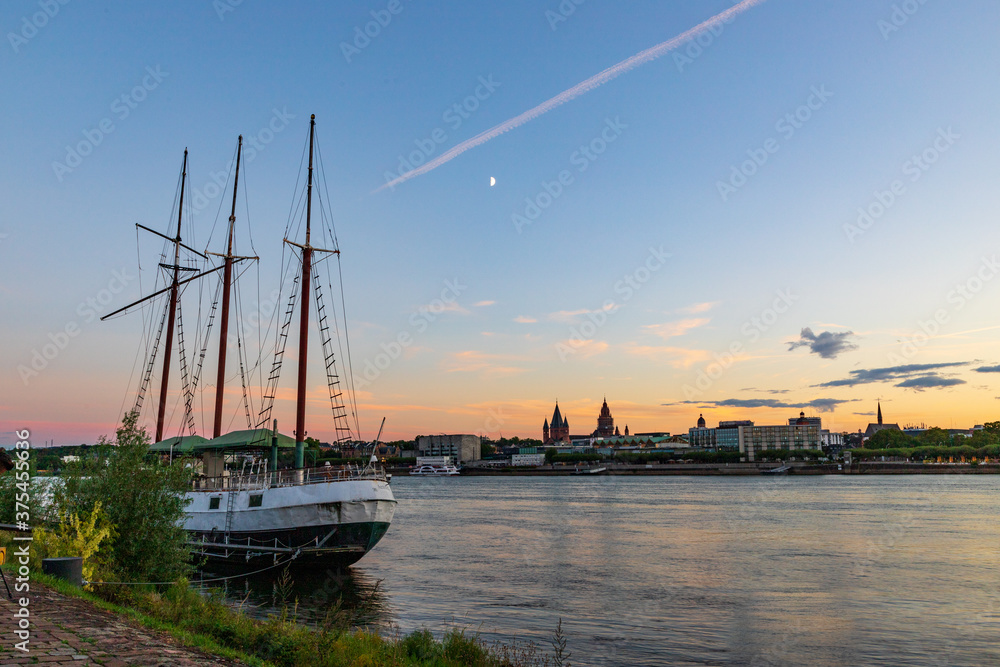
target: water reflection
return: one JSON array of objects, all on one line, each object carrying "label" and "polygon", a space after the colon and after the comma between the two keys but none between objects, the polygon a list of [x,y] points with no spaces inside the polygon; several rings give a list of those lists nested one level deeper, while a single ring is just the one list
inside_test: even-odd
[{"label": "water reflection", "polygon": [[390,627],[392,619],[387,595],[383,588],[383,582],[372,577],[357,567],[341,569],[291,569],[286,567],[224,581],[207,581],[227,575],[204,570],[192,580],[192,585],[208,591],[217,591],[230,603],[241,607],[248,615],[257,618],[279,615],[285,610],[299,622],[312,625],[331,625],[382,630]]},{"label": "water reflection", "polygon": [[387,536],[359,565],[344,572],[292,572],[290,583],[277,571],[218,585],[235,605],[245,600],[249,612],[262,617],[298,602],[298,621],[319,624],[332,615],[349,614],[351,624],[391,635],[428,627],[437,636],[458,626],[488,642],[532,642],[550,655],[551,638],[560,621],[575,666],[758,665],[1000,665],[999,597],[995,545],[1000,544],[999,475],[700,478],[664,477],[398,479],[393,486],[399,505]]}]

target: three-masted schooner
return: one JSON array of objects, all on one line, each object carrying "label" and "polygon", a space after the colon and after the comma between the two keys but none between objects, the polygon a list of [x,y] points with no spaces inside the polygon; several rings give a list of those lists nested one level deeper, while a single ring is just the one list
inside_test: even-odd
[{"label": "three-masted schooner", "polygon": [[[160,263],[172,278],[168,286],[101,318],[105,319],[163,294],[170,294],[143,375],[135,409],[139,409],[149,384],[161,336],[166,326],[155,436],[151,451],[167,454],[190,454],[200,460],[201,470],[187,495],[189,502],[183,528],[189,531],[194,552],[212,562],[254,566],[264,563],[290,562],[295,565],[316,564],[342,566],[354,563],[375,546],[389,528],[396,504],[387,476],[374,457],[367,466],[306,468],[304,461],[306,430],[306,400],[311,283],[315,283],[317,313],[338,442],[350,439],[351,430],[333,362],[334,356],[313,259],[316,253],[339,254],[339,249],[327,250],[311,246],[315,114],[310,120],[304,244],[287,238],[283,241],[301,252],[301,274],[294,279],[285,320],[276,337],[274,359],[257,424],[245,430],[222,434],[228,332],[234,264],[258,258],[233,255],[233,247],[242,142],[241,136],[236,155],[232,205],[225,253],[202,253],[182,243],[181,230],[188,151],[184,153],[176,234],[173,238],[141,225],[136,225],[173,243],[173,264]],[[200,360],[193,385],[189,380],[182,331],[177,315],[181,286],[223,270],[218,363],[212,440],[195,435],[191,397],[202,365]],[[297,293],[300,297],[295,439],[277,433],[277,420],[271,421],[271,412]],[[171,357],[175,326],[180,330],[180,360],[184,382],[185,421],[190,435],[163,438]],[[210,254],[222,258],[222,264],[204,271],[181,265],[181,248],[205,260]],[[295,447],[294,468],[278,469],[278,450]],[[183,272],[196,272],[194,276],[181,278]]]}]

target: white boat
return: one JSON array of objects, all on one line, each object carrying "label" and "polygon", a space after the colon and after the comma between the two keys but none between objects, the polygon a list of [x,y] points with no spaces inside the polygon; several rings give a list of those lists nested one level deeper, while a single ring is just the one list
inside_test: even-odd
[{"label": "white boat", "polygon": [[411,469],[409,474],[412,476],[451,476],[460,475],[460,471],[455,465],[421,465]]},{"label": "white boat", "polygon": [[576,475],[589,474],[599,474],[604,472],[608,469],[602,466],[590,468],[575,468],[572,474]]},{"label": "white boat", "polygon": [[[366,467],[304,467],[307,347],[311,296],[310,281],[314,282],[319,331],[325,359],[336,439],[346,443],[353,437],[340,383],[313,256],[317,253],[339,254],[339,249],[327,250],[310,246],[310,218],[313,182],[313,154],[315,115],[310,121],[308,179],[305,213],[305,244],[284,240],[299,250],[302,271],[293,282],[286,316],[275,343],[273,363],[256,424],[250,424],[249,402],[246,412],[249,429],[221,434],[231,279],[234,262],[255,258],[233,256],[233,239],[242,138],[237,152],[232,211],[229,220],[229,246],[222,265],[180,281],[179,271],[198,271],[181,265],[181,248],[207,259],[206,255],[180,243],[187,158],[185,151],[176,237],[155,233],[173,244],[174,263],[160,265],[172,275],[171,285],[104,317],[107,318],[169,291],[170,297],[162,319],[167,325],[155,443],[149,449],[167,456],[194,455],[201,470],[190,492],[183,527],[189,531],[195,554],[214,562],[242,566],[290,561],[294,565],[346,566],[356,562],[382,538],[391,523],[396,504],[387,475],[374,458]],[[216,389],[214,438],[208,439],[193,434],[192,402],[179,315],[179,286],[224,268],[218,378]],[[295,439],[278,434],[276,419],[272,427],[271,414],[285,344],[298,292],[300,309],[298,376]],[[181,368],[185,384],[185,423],[191,435],[162,439],[175,314],[178,318]],[[158,332],[146,365],[135,410],[140,409],[154,363],[160,338]],[[278,470],[280,449],[295,449],[295,468]],[[201,370],[200,360],[193,376],[195,386]]]}]

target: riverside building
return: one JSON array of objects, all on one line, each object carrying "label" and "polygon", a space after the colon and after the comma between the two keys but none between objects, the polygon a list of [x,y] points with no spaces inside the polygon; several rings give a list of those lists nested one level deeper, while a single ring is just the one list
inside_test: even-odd
[{"label": "riverside building", "polygon": [[458,435],[440,435],[418,436],[417,441],[418,457],[431,457],[450,456],[455,461],[462,463],[481,460],[481,449],[480,438],[475,435],[460,434]]},{"label": "riverside building", "polygon": [[739,451],[743,460],[750,462],[758,461],[762,452],[769,450],[801,450],[810,449],[821,450],[823,444],[820,418],[806,418],[803,413],[797,418],[791,418],[788,424],[758,426],[748,420],[720,422],[718,428],[707,428],[703,416],[699,418],[697,427],[689,429],[689,442],[692,447],[722,451]]}]

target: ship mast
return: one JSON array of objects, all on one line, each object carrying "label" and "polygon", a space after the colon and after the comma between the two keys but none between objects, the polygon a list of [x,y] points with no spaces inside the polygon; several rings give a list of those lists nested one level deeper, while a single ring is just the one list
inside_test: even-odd
[{"label": "ship mast", "polygon": [[172,269],[172,279],[170,291],[168,318],[164,353],[164,357],[155,436],[155,443],[162,440],[165,415],[171,353],[175,322],[179,283],[181,235],[181,225],[182,219],[188,151],[185,147],[182,169],[180,196],[178,208],[177,233],[173,240],[174,246],[174,261],[173,266],[164,266],[164,268]]},{"label": "ship mast", "polygon": [[339,250],[325,250],[311,246],[311,205],[313,181],[313,157],[315,126],[315,114],[311,114],[310,123],[306,209],[306,231],[305,244],[294,243],[286,238],[285,242],[300,248],[302,252],[302,280],[297,379],[296,420],[295,434],[296,441],[295,466],[298,470],[304,467],[304,450],[306,433],[305,426],[305,418],[307,378],[310,284],[312,266],[313,252],[325,252],[339,254]]},{"label": "ship mast", "polygon": [[306,231],[305,244],[302,248],[302,295],[299,339],[297,383],[296,424],[295,433],[296,441],[295,468],[302,468],[304,463],[305,418],[308,331],[310,303],[310,286],[312,255],[311,238],[311,204],[313,181],[313,158],[315,119],[314,113],[310,121],[309,151],[306,212]]},{"label": "ship mast", "polygon": [[223,287],[219,350],[213,435],[213,439],[221,436],[226,361],[230,304],[230,296],[232,283],[233,249],[233,244],[239,173],[242,144],[242,134],[238,141],[231,213],[229,220],[227,253],[224,257],[224,266]]},{"label": "ship mast", "polygon": [[[224,268],[220,266],[198,273],[197,269],[180,265],[180,248],[207,260],[207,255],[182,243],[181,230],[188,152],[185,148],[183,161],[176,236],[172,237],[138,223],[136,227],[156,235],[174,244],[174,263],[170,265],[161,263],[160,267],[172,271],[172,279],[169,285],[99,318],[103,321],[163,294],[169,292],[169,300],[166,337],[155,437],[155,442],[162,441],[165,418],[166,404],[173,337],[180,287]],[[181,271],[196,272],[196,275],[180,280],[179,276]],[[232,257],[238,260],[246,258]]]}]

